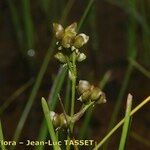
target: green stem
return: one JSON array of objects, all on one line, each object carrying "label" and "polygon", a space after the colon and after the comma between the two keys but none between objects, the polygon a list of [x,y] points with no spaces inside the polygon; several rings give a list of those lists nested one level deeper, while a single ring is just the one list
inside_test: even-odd
[{"label": "green stem", "polygon": [[[71,105],[71,116],[72,118],[74,114],[74,110],[75,98],[76,84],[77,73],[76,66],[76,54],[77,53],[73,52],[72,65],[72,73],[71,71],[72,79],[72,90]],[[71,132],[73,132],[73,129],[74,123],[72,123],[71,128]]]},{"label": "green stem", "polygon": [[119,150],[124,150],[126,145],[129,131],[130,126],[131,118],[130,114],[132,106],[132,96],[133,95],[129,94],[127,100],[127,104],[126,108],[125,119],[122,131],[122,133],[119,146]]},{"label": "green stem", "polygon": [[[49,115],[50,111],[48,105],[45,99],[43,97],[41,101],[42,102],[42,106],[43,110],[47,125],[50,136],[53,142],[57,143],[58,142],[57,135],[55,133],[52,121],[49,116],[51,115]],[[60,149],[59,145],[55,144],[57,145],[53,145],[54,150],[60,150]]]},{"label": "green stem", "polygon": [[77,122],[89,108],[93,105],[94,105],[95,102],[90,102],[90,103],[86,105],[77,113],[73,116],[71,120],[73,124],[74,123]]},{"label": "green stem", "polygon": [[137,133],[133,131],[130,133],[130,136],[136,140],[137,141],[150,148],[150,144],[148,139],[143,138],[142,136]]}]

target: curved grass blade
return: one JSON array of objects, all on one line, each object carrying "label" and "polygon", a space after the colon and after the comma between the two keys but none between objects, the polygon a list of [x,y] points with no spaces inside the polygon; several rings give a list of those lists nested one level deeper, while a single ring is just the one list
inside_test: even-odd
[{"label": "curved grass blade", "polygon": [[[52,120],[50,118],[50,111],[48,107],[48,105],[45,99],[43,97],[41,101],[42,102],[42,106],[43,110],[47,125],[49,133],[51,138],[54,143],[58,143],[58,140],[56,135],[54,129],[52,122]],[[54,150],[60,150],[60,148],[58,144],[54,144],[53,146]]]},{"label": "curved grass blade", "polygon": [[[52,51],[50,51],[50,48],[47,52],[46,57],[45,55],[44,61],[42,65],[36,80],[35,85],[34,85],[26,105],[24,109],[18,124],[16,129],[15,132],[13,139],[13,141],[16,141],[17,142],[19,138],[24,125],[29,113],[33,103],[35,99],[37,93],[41,84],[42,80],[46,70],[52,54]],[[13,147],[10,148],[11,150],[15,148]]]},{"label": "curved grass blade", "polygon": [[12,20],[16,33],[16,37],[19,44],[20,49],[22,52],[23,54],[23,35],[21,26],[21,22],[20,22],[17,10],[13,2],[14,1],[8,0],[7,0],[9,7],[11,15]]},{"label": "curved grass blade", "polygon": [[8,97],[6,101],[5,100],[4,105],[3,103],[1,107],[0,105],[0,116],[7,108],[7,106],[8,108],[10,104],[20,95],[26,90],[33,84],[33,79],[30,80],[15,91],[12,95]]},{"label": "curved grass blade", "polygon": [[131,58],[129,58],[130,65],[131,63],[132,65],[133,66],[142,73],[148,78],[150,78],[150,71],[148,70],[147,70],[137,62],[135,60]]},{"label": "curved grass blade", "polygon": [[85,20],[88,15],[89,12],[94,2],[94,0],[89,0],[88,4],[83,14],[83,16],[82,16],[80,21],[78,25],[78,31],[80,29],[83,24]]},{"label": "curved grass blade", "polygon": [[149,140],[142,137],[142,136],[135,132],[133,130],[130,134],[130,136],[136,140],[137,141],[146,146],[150,148],[150,144]]},{"label": "curved grass blade", "polygon": [[[58,99],[58,94],[60,91],[62,86],[67,72],[67,68],[64,66],[65,67],[61,67],[54,82],[51,90],[50,93],[48,100],[49,107],[50,106],[51,106],[51,110],[54,110],[56,106]],[[45,124],[45,119],[42,123],[39,133],[38,141],[39,140],[43,140],[43,142],[46,138],[47,132],[47,128]],[[34,148],[38,150],[43,149],[43,146],[39,146],[36,148]]]}]

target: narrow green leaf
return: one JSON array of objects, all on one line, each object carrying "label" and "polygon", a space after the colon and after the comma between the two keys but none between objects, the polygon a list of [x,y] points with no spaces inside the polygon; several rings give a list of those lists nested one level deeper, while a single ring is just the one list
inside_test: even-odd
[{"label": "narrow green leaf", "polygon": [[87,17],[90,10],[94,2],[94,0],[89,0],[89,1],[84,12],[78,25],[78,31],[80,29],[84,22],[86,18]]},{"label": "narrow green leaf", "polygon": [[19,15],[15,6],[12,0],[7,0],[9,7],[11,15],[12,22],[15,29],[16,37],[21,51],[23,54],[23,49],[24,51],[23,46],[23,36],[21,24],[21,20],[19,19]]},{"label": "narrow green leaf", "polygon": [[127,99],[126,112],[124,121],[124,125],[123,126],[121,138],[119,146],[119,150],[124,150],[125,148],[127,139],[129,128],[130,124],[129,126],[130,122],[130,114],[132,106],[132,96],[133,95],[129,94]]},{"label": "narrow green leaf", "polygon": [[28,0],[22,0],[22,6],[23,14],[24,28],[25,26],[26,40],[27,45],[26,48],[29,49],[33,49],[34,47],[35,42],[34,39],[34,28],[31,15],[30,10],[30,1]]},{"label": "narrow green leaf", "polygon": [[30,80],[26,83],[24,84],[19,88],[11,95],[7,98],[5,102],[0,106],[0,114],[2,114],[9,106],[14,100],[26,90],[33,84],[33,79]]},{"label": "narrow green leaf", "polygon": [[150,144],[149,139],[147,139],[143,137],[137,133],[133,131],[130,133],[130,135],[131,137],[142,144],[150,148]]},{"label": "narrow green leaf", "polygon": [[[50,111],[48,107],[48,105],[45,99],[42,97],[41,103],[42,101],[42,106],[43,110],[47,125],[49,133],[51,138],[54,143],[58,143],[58,140],[56,135],[54,129],[51,118],[50,117]],[[56,144],[53,145],[54,150],[59,150],[60,148],[58,144],[54,145]]]},{"label": "narrow green leaf", "polygon": [[[67,68],[65,67],[61,67],[58,74],[57,75],[52,87],[49,93],[50,93],[48,100],[48,103],[50,107],[51,105],[51,109],[54,110],[56,106],[58,99],[58,93],[60,93],[61,88],[63,84],[67,71]],[[47,133],[47,127],[45,125],[45,120],[43,120],[39,133],[38,140],[45,140]],[[43,146],[39,146],[34,149],[39,150],[43,149]]]},{"label": "narrow green leaf", "polygon": [[131,58],[129,58],[130,65],[131,63],[132,65],[133,66],[143,74],[148,78],[150,78],[150,71],[148,70],[147,70],[137,62],[133,59]]},{"label": "narrow green leaf", "polygon": [[69,113],[70,103],[70,96],[71,86],[71,82],[68,78],[67,83],[65,97],[65,110],[67,114]]}]

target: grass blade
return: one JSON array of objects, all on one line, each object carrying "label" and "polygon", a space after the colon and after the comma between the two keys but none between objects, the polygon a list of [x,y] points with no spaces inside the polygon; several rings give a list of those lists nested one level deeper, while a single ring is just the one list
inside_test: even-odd
[{"label": "grass blade", "polygon": [[[120,126],[124,123],[125,119],[124,118],[111,130],[110,131],[98,144],[97,144],[93,150],[97,150],[98,149],[111,137]],[[144,100],[137,106],[131,111],[130,116],[132,116],[146,104],[149,102],[150,102],[150,96],[148,97]]]},{"label": "grass blade", "polygon": [[[1,119],[0,121],[0,141],[5,141],[4,138],[2,128]],[[6,150],[5,145],[4,144],[0,144],[0,146],[2,150]]]},{"label": "grass blade", "polygon": [[22,0],[22,4],[23,16],[24,16],[23,18],[26,36],[27,46],[26,48],[29,49],[33,49],[34,47],[34,29],[32,20],[30,12],[30,1],[28,0]]},{"label": "grass blade", "polygon": [[80,21],[78,25],[78,31],[80,29],[84,22],[92,6],[94,2],[94,0],[89,0],[88,4],[84,12],[83,16],[82,16]]},{"label": "grass blade", "polygon": [[133,95],[129,94],[127,99],[126,114],[125,115],[123,128],[120,142],[119,146],[119,150],[124,150],[125,148],[126,143],[129,129],[130,124],[129,126],[130,122],[130,114],[132,106],[132,96]]},{"label": "grass blade", "polygon": [[[42,102],[42,106],[45,117],[47,124],[48,130],[51,138],[54,143],[57,143],[58,142],[57,137],[55,133],[54,128],[52,122],[52,120],[50,118],[50,113],[47,102],[46,101],[43,97],[41,101]],[[54,144],[53,146],[54,150],[58,150],[61,148],[56,144],[57,145]]]},{"label": "grass blade", "polygon": [[67,80],[67,83],[65,97],[65,110],[67,114],[69,113],[70,103],[70,95],[71,85],[71,81],[69,80]]},{"label": "grass blade", "polygon": [[47,16],[48,16],[49,12],[49,11],[51,4],[52,1],[50,0],[40,0],[40,1],[42,8]]},{"label": "grass blade", "polygon": [[[67,68],[65,67],[61,67],[59,71],[51,89],[50,94],[48,98],[48,103],[50,107],[51,105],[51,109],[54,110],[56,106],[58,98],[58,93],[60,93],[61,88],[63,84],[67,71]],[[45,124],[45,120],[44,119],[41,125],[41,128],[40,128],[38,140],[45,140],[47,133],[47,128]],[[36,149],[38,150],[43,149],[43,146],[38,146]]]},{"label": "grass blade", "polygon": [[64,82],[65,77],[67,73],[67,67],[65,66],[61,66],[59,70],[59,72],[56,77],[55,82],[54,80],[53,86],[50,92],[49,91],[48,103],[51,107],[52,110],[54,110],[56,106],[58,98],[58,93],[60,93],[61,88]]},{"label": "grass blade", "polygon": [[130,65],[131,63],[132,65],[133,66],[142,73],[148,78],[150,78],[150,71],[147,70],[133,59],[131,58],[129,58]]},{"label": "grass blade", "polygon": [[[18,141],[19,138],[24,125],[28,115],[31,109],[33,103],[36,97],[37,93],[39,89],[43,78],[45,73],[51,57],[53,53],[54,49],[53,50],[54,44],[54,38],[53,38],[50,44],[50,47],[49,47],[45,56],[41,67],[39,72],[37,76],[37,78],[34,85],[30,95],[29,98],[29,99],[25,107],[20,119],[16,129],[15,132],[13,139],[13,140]],[[13,147],[11,147],[11,150],[13,150]]]},{"label": "grass blade", "polygon": [[[52,54],[52,51],[50,51],[50,48],[47,52],[46,57],[45,55],[44,61],[42,65],[36,80],[35,85],[34,85],[28,100],[26,105],[24,109],[18,124],[16,129],[15,132],[13,139],[13,140],[17,142],[19,138],[24,125],[26,120],[31,108],[34,101],[37,93],[41,84],[42,80],[48,65],[50,59]],[[14,149],[13,145],[11,148],[12,149]]]},{"label": "grass blade", "polygon": [[140,135],[135,132],[132,131],[130,134],[130,136],[136,140],[137,141],[150,148],[150,144],[149,140],[145,139]]},{"label": "grass blade", "polygon": [[20,49],[22,52],[23,54],[23,35],[21,26],[21,22],[20,22],[17,10],[13,2],[14,1],[8,0],[7,0],[9,7],[10,11],[13,24],[15,29],[17,41],[18,41]]},{"label": "grass blade", "polygon": [[33,79],[30,80],[15,91],[12,95],[8,97],[6,101],[5,100],[4,104],[1,105],[3,106],[0,106],[0,116],[5,110],[6,108],[7,110],[7,106],[8,108],[10,104],[20,95],[26,90],[33,84]]}]

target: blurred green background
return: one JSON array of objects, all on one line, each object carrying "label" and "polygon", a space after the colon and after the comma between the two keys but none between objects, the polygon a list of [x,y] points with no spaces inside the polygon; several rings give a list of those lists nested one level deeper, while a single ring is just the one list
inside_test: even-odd
[{"label": "blurred green background", "polygon": [[[87,56],[87,60],[78,65],[78,79],[84,79],[88,80],[96,85],[105,86],[103,89],[107,97],[107,104],[96,107],[86,129],[88,129],[86,135],[84,133],[84,138],[94,139],[99,141],[107,132],[110,127],[124,116],[127,93],[131,93],[134,99],[133,106],[134,107],[150,94],[150,0],[94,0],[42,0],[35,1],[25,0],[6,0],[0,2],[0,112],[5,138],[6,139],[12,139],[15,130],[19,122],[23,122],[22,132],[18,130],[18,134],[14,137],[20,136],[20,140],[33,139],[37,139],[43,115],[41,104],[41,97],[50,97],[52,93],[50,91],[57,74],[60,64],[54,59],[55,49],[52,28],[52,23],[57,22],[62,23],[65,27],[75,21],[81,25],[80,32],[84,32],[91,37],[84,51]],[[132,122],[131,131],[127,148],[129,150],[148,150],[150,146],[148,142],[150,139],[150,113],[149,104],[135,115]],[[108,149],[117,150],[121,130],[109,141]],[[83,126],[84,118],[77,125],[74,135],[79,136],[79,127]],[[66,93],[69,83],[65,80],[64,85],[60,92],[62,95]],[[56,111],[61,112],[59,103]],[[24,119],[20,119],[22,111],[24,115]],[[107,83],[101,81],[102,79],[107,80]],[[77,103],[77,111],[80,104]]]}]

